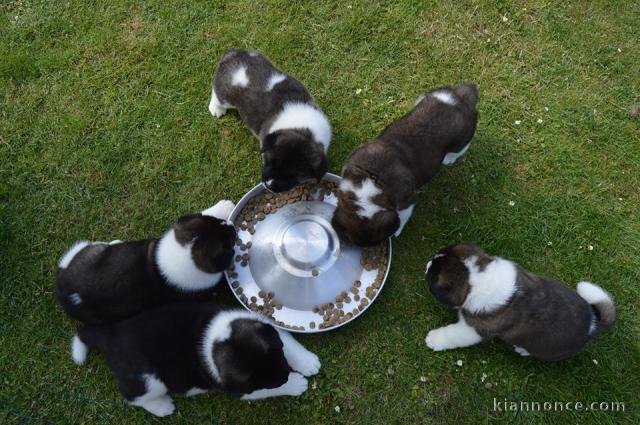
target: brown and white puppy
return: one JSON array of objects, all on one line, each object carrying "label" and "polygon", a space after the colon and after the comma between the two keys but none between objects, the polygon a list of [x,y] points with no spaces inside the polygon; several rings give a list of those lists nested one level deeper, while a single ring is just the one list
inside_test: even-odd
[{"label": "brown and white puppy", "polygon": [[321,180],[328,168],[327,153],[331,138],[331,129],[329,121],[306,88],[296,79],[275,67],[269,60],[258,52],[241,50],[232,50],[222,57],[215,75],[211,95],[209,110],[214,117],[221,117],[230,108],[235,108],[246,125],[259,140],[264,164],[262,181],[266,188],[274,192],[284,192],[298,185]]},{"label": "brown and white puppy", "polygon": [[598,333],[612,326],[616,317],[616,310],[611,296],[599,286],[589,282],[578,282],[577,293],[558,281],[530,273],[515,263],[499,257],[490,257],[476,244],[462,244],[441,249],[427,264],[426,279],[432,294],[440,302],[458,309],[459,315],[458,322],[429,332],[426,338],[426,345],[435,351],[471,346],[487,339],[498,338],[514,346],[515,351],[522,355],[550,361],[560,360],[576,354]]},{"label": "brown and white puppy", "polygon": [[438,172],[442,164],[449,165],[454,163],[468,148],[476,128],[478,113],[476,107],[479,95],[475,84],[464,84],[454,88],[442,87],[426,93],[419,97],[413,109],[408,113],[385,128],[376,139],[357,148],[347,159],[342,171],[343,180],[340,185],[338,195],[338,205],[332,220],[333,227],[342,236],[361,246],[374,245],[393,235],[398,236],[411,215],[414,207],[417,191]]}]

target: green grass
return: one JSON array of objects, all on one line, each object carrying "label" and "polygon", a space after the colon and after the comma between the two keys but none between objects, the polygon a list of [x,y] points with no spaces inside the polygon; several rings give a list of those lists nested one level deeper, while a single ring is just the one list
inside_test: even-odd
[{"label": "green grass", "polygon": [[[626,108],[640,102],[640,2],[455,2],[391,1],[387,2],[191,1],[6,1],[0,5],[0,423],[320,423],[637,423],[640,419],[640,325],[638,304],[640,275],[640,122],[630,117]],[[236,200],[259,180],[261,167],[257,144],[234,113],[214,121],[207,111],[212,73],[220,54],[231,48],[256,48],[307,85],[334,124],[334,139],[330,151],[331,171],[338,173],[347,154],[408,110],[423,89],[473,80],[481,89],[480,120],[472,148],[455,166],[444,169],[421,193],[414,215],[401,238],[394,241],[394,257],[389,280],[377,302],[358,320],[333,332],[299,338],[323,360],[322,374],[310,380],[316,388],[299,397],[247,403],[217,393],[178,401],[175,415],[161,421],[123,403],[103,359],[94,354],[83,368],[72,364],[68,345],[76,325],[67,319],[52,297],[56,260],[77,239],[111,240],[145,238],[162,233],[181,213],[205,208],[222,197]],[[462,241],[477,241],[491,253],[514,259],[533,272],[553,276],[573,286],[581,278],[598,282],[614,294],[619,310],[619,323],[572,360],[549,364],[521,357],[499,342],[435,354],[423,345],[426,331],[453,321],[456,315],[433,300],[423,282],[424,262],[441,246]],[[493,397],[501,401],[622,401],[626,412],[493,412]],[[227,304],[235,301],[223,284],[218,295]],[[494,386],[488,391],[481,380],[483,373]]]}]

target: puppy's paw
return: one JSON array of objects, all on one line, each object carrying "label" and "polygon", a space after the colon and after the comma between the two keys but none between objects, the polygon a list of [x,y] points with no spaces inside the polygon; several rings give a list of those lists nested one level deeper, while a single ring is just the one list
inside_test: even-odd
[{"label": "puppy's paw", "polygon": [[518,346],[514,346],[514,351],[521,355],[522,356],[530,356],[530,354],[527,350],[522,347]]},{"label": "puppy's paw", "polygon": [[303,348],[295,354],[295,360],[292,360],[290,365],[292,369],[296,371],[305,376],[310,376],[314,375],[318,373],[321,367],[321,363],[317,355]]},{"label": "puppy's paw", "polygon": [[445,331],[442,329],[435,329],[428,332],[425,341],[428,347],[435,351],[439,351],[446,350],[452,348]]},{"label": "puppy's paw", "polygon": [[297,396],[302,394],[307,391],[308,387],[308,382],[305,377],[298,373],[290,373],[286,385],[286,391],[285,395]]},{"label": "puppy's paw", "polygon": [[202,214],[215,217],[222,220],[226,220],[230,217],[231,213],[235,207],[235,203],[230,200],[222,200],[206,210],[202,211]]},{"label": "puppy's paw", "polygon": [[226,112],[226,108],[221,107],[216,105],[212,102],[210,102],[209,107],[210,114],[217,118],[219,118],[223,116]]},{"label": "puppy's paw", "polygon": [[214,117],[218,118],[222,116],[226,113],[227,108],[224,106],[222,104],[217,97],[215,91],[212,91],[212,96],[208,107],[209,111]]},{"label": "puppy's paw", "polygon": [[175,410],[175,406],[173,401],[170,396],[166,395],[166,396],[159,397],[148,401],[142,406],[143,408],[156,416],[161,417],[167,416],[172,414]]}]

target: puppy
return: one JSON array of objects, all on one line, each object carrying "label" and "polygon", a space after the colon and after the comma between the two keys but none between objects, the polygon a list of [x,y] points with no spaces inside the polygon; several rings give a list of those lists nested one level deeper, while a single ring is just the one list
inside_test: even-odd
[{"label": "puppy", "polygon": [[95,348],[101,352],[115,377],[120,391],[129,404],[142,407],[156,416],[169,416],[175,409],[170,393],[192,396],[212,390],[220,390],[249,401],[283,395],[300,395],[307,390],[307,380],[303,377],[317,374],[321,366],[318,357],[306,349],[289,334],[275,328],[263,317],[248,311],[222,309],[209,303],[190,302],[160,306],[118,323],[83,328],[72,338],[72,357],[75,363],[84,364],[89,348]]},{"label": "puppy", "polygon": [[430,331],[426,338],[427,346],[436,351],[469,346],[496,337],[514,346],[515,351],[522,355],[550,361],[560,360],[576,354],[598,333],[613,326],[616,316],[616,310],[610,295],[599,286],[588,282],[580,282],[577,286],[577,293],[557,281],[530,273],[513,262],[497,257],[489,257],[479,246],[472,244],[463,244],[442,249],[427,264],[426,279],[433,295],[440,302],[458,309],[460,318],[457,323]]},{"label": "puppy", "polygon": [[236,233],[233,226],[226,221],[235,205],[230,201],[221,201],[211,208],[200,213],[186,215],[180,218],[174,227],[160,238],[129,242],[114,241],[110,243],[81,241],[76,243],[59,261],[57,270],[55,294],[59,303],[71,317],[88,324],[97,324],[111,322],[132,316],[151,306],[177,300],[201,297],[217,284],[232,260]]},{"label": "puppy", "polygon": [[342,170],[343,180],[339,186],[337,207],[332,220],[333,227],[342,236],[360,246],[374,245],[393,235],[399,235],[413,211],[417,190],[431,179],[439,170],[442,164],[453,164],[468,148],[476,127],[478,116],[476,106],[479,96],[476,86],[472,84],[465,84],[454,88],[442,87],[426,93],[419,98],[411,111],[385,128],[376,139],[357,148],[347,159]]},{"label": "puppy", "polygon": [[214,78],[209,109],[212,115],[219,118],[230,108],[236,108],[245,124],[259,140],[263,161],[262,182],[271,192],[283,192],[301,184],[318,182],[328,170],[327,152],[331,138],[331,129],[329,121],[304,86],[294,78],[278,69],[265,57],[257,52],[240,50],[234,50],[225,54],[221,60]]}]

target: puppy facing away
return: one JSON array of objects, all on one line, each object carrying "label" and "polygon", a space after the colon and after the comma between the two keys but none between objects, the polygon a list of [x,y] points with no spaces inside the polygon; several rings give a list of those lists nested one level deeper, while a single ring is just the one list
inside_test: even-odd
[{"label": "puppy facing away", "polygon": [[337,207],[332,220],[333,227],[342,236],[361,246],[374,245],[393,235],[399,235],[412,213],[418,189],[429,181],[439,170],[442,164],[453,164],[468,148],[475,131],[478,118],[476,107],[479,95],[475,84],[464,84],[454,88],[442,87],[426,93],[419,97],[413,109],[408,113],[385,128],[374,140],[359,147],[347,158],[342,171],[343,180],[339,186]]},{"label": "puppy facing away", "polygon": [[577,293],[558,281],[528,272],[515,263],[499,257],[490,257],[476,244],[462,244],[441,249],[427,264],[426,279],[432,294],[440,302],[458,309],[459,315],[458,322],[429,332],[426,339],[427,346],[436,351],[470,346],[487,339],[498,338],[513,346],[517,353],[549,361],[559,360],[575,355],[598,333],[611,327],[615,322],[616,310],[611,296],[599,286],[589,282],[580,282],[577,286]]},{"label": "puppy facing away", "polygon": [[209,109],[213,116],[222,117],[228,108],[236,108],[245,124],[259,140],[263,161],[262,182],[272,192],[283,192],[301,184],[318,182],[328,170],[327,153],[331,138],[331,129],[329,121],[305,87],[293,77],[275,67],[267,58],[257,52],[240,50],[232,50],[222,57],[214,78]]},{"label": "puppy facing away", "polygon": [[190,302],[166,305],[147,310],[136,316],[113,324],[83,327],[72,339],[72,359],[78,364],[84,363],[89,348],[95,348],[102,353],[117,382],[120,392],[131,405],[140,406],[156,416],[169,416],[175,409],[170,393],[191,396],[214,390],[220,390],[247,400],[287,395],[295,396],[306,392],[308,383],[305,377],[318,373],[321,365],[317,356],[306,349],[288,333],[274,328],[264,317],[252,312],[226,309],[204,302]]},{"label": "puppy facing away", "polygon": [[110,243],[82,241],[73,245],[59,261],[56,277],[55,295],[59,303],[71,317],[88,324],[106,323],[129,317],[151,306],[168,302],[201,297],[217,284],[232,260],[236,233],[233,226],[226,221],[235,205],[230,201],[221,201],[202,213],[190,214],[181,217],[172,229],[159,238],[128,242],[114,241]]}]

